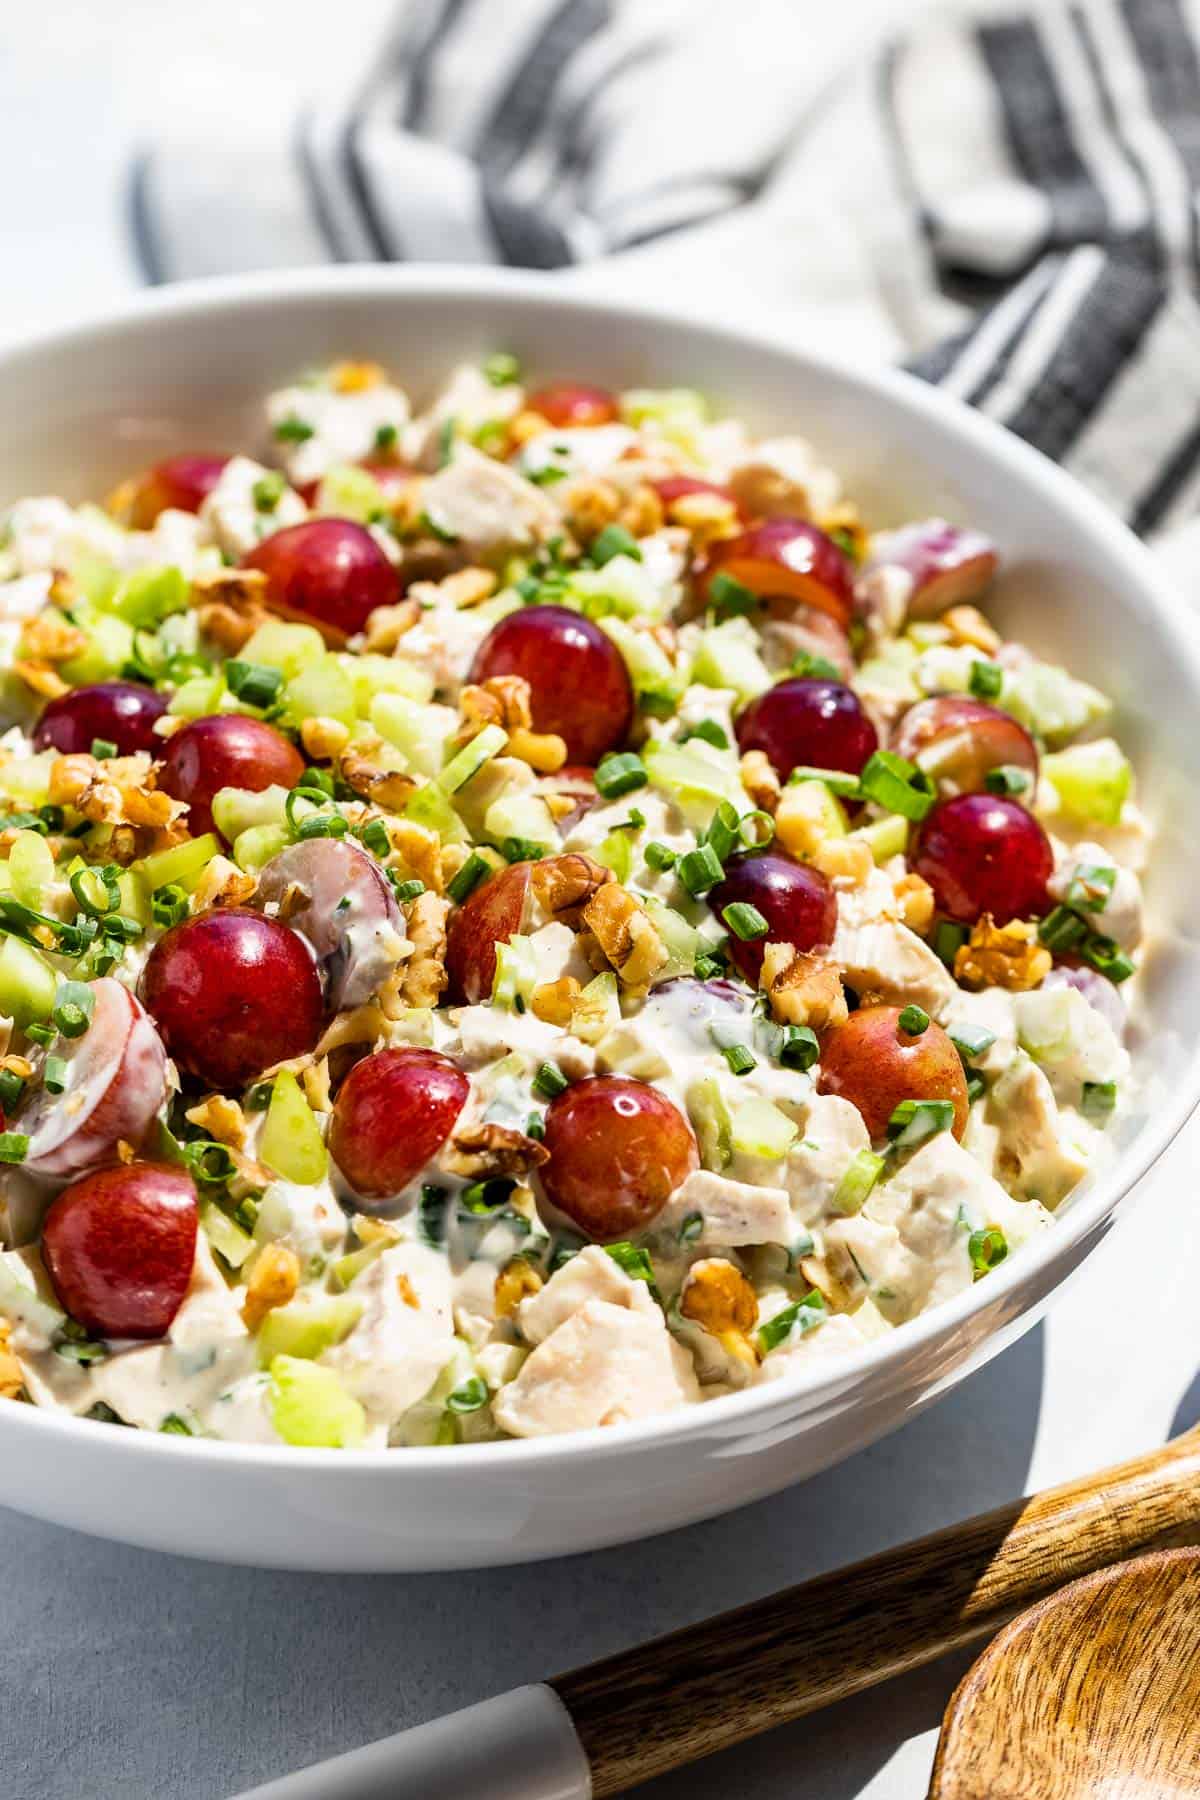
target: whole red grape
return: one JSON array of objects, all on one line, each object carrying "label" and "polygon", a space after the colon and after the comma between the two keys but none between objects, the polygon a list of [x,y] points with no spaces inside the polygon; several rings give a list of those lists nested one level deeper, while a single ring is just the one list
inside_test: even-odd
[{"label": "whole red grape", "polygon": [[357,1195],[369,1200],[391,1199],[415,1179],[446,1142],[467,1098],[470,1087],[465,1073],[445,1055],[421,1047],[380,1050],[355,1064],[338,1091],[329,1132],[329,1153]]},{"label": "whole red grape", "polygon": [[1009,714],[986,703],[960,695],[943,695],[919,701],[900,718],[893,735],[892,748],[900,755],[924,769],[946,793],[983,791],[988,773],[1002,767],[1019,769],[1029,777],[1029,798],[1037,785],[1038,755],[1030,734]]},{"label": "whole red grape", "polygon": [[33,732],[34,750],[56,749],[62,754],[89,753],[95,739],[114,744],[118,755],[125,756],[141,752],[160,754],[164,741],[153,733],[154,722],[166,712],[166,700],[149,687],[126,681],[110,681],[76,688],[49,701]]},{"label": "whole red grape", "polygon": [[275,1064],[313,1050],[324,1022],[321,983],[313,953],[305,941],[285,925],[239,907],[198,914],[171,928],[153,948],[142,973],[139,993],[178,1065],[216,1088],[237,1088]]},{"label": "whole red grape", "polygon": [[730,930],[728,951],[738,969],[753,986],[758,980],[766,944],[774,942],[788,942],[800,954],[831,943],[837,926],[837,898],[829,881],[820,870],[771,851],[735,856],[726,863],[724,878],[707,893],[707,902],[716,916],[723,920],[725,909],[734,903],[752,904],[767,922],[768,930],[764,936],[743,940]]},{"label": "whole red grape", "polygon": [[170,509],[197,514],[203,502],[217,485],[228,459],[209,455],[182,455],[161,461],[143,473],[134,485],[128,507],[129,524],[135,528],[150,529],[162,511]]},{"label": "whole red grape", "polygon": [[187,825],[193,836],[215,830],[211,807],[214,796],[224,786],[259,792],[275,784],[291,789],[304,771],[304,760],[292,742],[270,724],[240,713],[206,715],[190,722],[166,741],[158,785],[163,791],[188,805]]},{"label": "whole red grape", "polygon": [[267,578],[266,603],[276,610],[314,624],[336,644],[361,631],[374,608],[398,601],[401,585],[395,568],[367,528],[350,520],[330,517],[313,519],[280,530],[267,537],[243,558],[243,566],[261,571]]},{"label": "whole red grape", "polygon": [[334,1011],[357,1006],[370,999],[396,967],[396,946],[404,934],[404,923],[391,885],[379,864],[361,847],[345,839],[317,838],[291,845],[265,864],[258,881],[258,904],[288,901],[287,924],[310,944],[324,976],[329,1007]]},{"label": "whole red grape", "polygon": [[61,1093],[53,1094],[44,1085],[33,1091],[21,1108],[19,1128],[29,1139],[22,1169],[35,1176],[65,1179],[114,1159],[122,1142],[140,1147],[163,1102],[167,1086],[165,1053],[157,1030],[138,1001],[120,981],[106,975],[92,983],[93,1011],[86,1030],[77,1038],[64,1038],[56,1050],[63,1064]]},{"label": "whole red grape", "polygon": [[899,1025],[902,1008],[878,1005],[861,1008],[827,1034],[822,1043],[818,1087],[821,1093],[842,1096],[858,1108],[872,1140],[884,1138],[893,1110],[905,1099],[952,1101],[954,1108],[953,1135],[960,1140],[966,1127],[969,1105],[964,1070],[958,1051],[942,1027],[931,1021],[921,1034],[908,1034]]},{"label": "whole red grape", "polygon": [[795,767],[804,766],[859,774],[878,744],[877,733],[854,690],[840,682],[821,678],[797,677],[778,682],[749,703],[737,719],[735,726],[740,751],[762,750],[781,779],[785,781]]},{"label": "whole red grape", "polygon": [[713,582],[723,573],[760,598],[773,616],[787,617],[798,602],[826,611],[844,628],[850,624],[854,600],[852,566],[840,547],[816,526],[802,520],[778,517],[753,524],[737,536],[719,541],[711,547],[696,580],[704,604],[714,603]]},{"label": "whole red grape", "polygon": [[506,943],[521,931],[528,907],[533,863],[520,861],[498,872],[476,888],[449,918],[445,964],[448,977],[447,999],[452,1003],[476,1004],[490,996],[495,976],[496,944]]},{"label": "whole red grape", "polygon": [[616,396],[607,389],[583,384],[558,383],[544,386],[526,397],[526,408],[539,414],[555,427],[562,429],[604,425],[619,419],[619,406]]},{"label": "whole red grape", "polygon": [[191,1178],[180,1168],[153,1163],[114,1166],[85,1176],[64,1190],[50,1207],[43,1226],[42,1255],[57,1297],[70,1316],[97,1338],[160,1339],[167,1332],[191,1283],[197,1235],[197,1197]]},{"label": "whole red grape", "polygon": [[600,1242],[618,1241],[645,1229],[699,1162],[691,1127],[671,1101],[657,1089],[621,1076],[592,1076],[571,1085],[552,1100],[545,1115],[545,1145],[550,1157],[539,1173],[548,1199],[589,1237]]},{"label": "whole red grape", "polygon": [[633,695],[625,664],[614,643],[597,625],[567,607],[536,605],[509,614],[496,625],[478,650],[470,679],[478,684],[503,674],[521,676],[530,684],[533,727],[536,732],[557,734],[566,741],[568,762],[594,764],[606,753],[624,742],[632,722]]},{"label": "whole red grape", "polygon": [[970,924],[988,913],[999,926],[1014,919],[1040,916],[1050,909],[1046,886],[1054,867],[1053,851],[1040,824],[1026,809],[1012,800],[981,794],[965,794],[937,803],[922,822],[909,860],[911,869],[931,885],[939,910],[955,921]]}]

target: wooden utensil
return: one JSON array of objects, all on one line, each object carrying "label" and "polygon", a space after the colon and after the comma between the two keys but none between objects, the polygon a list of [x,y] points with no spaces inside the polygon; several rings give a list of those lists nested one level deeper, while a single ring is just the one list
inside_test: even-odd
[{"label": "wooden utensil", "polygon": [[1200,1795],[1200,1551],[1188,1549],[1150,1555],[1079,1580],[1020,1615],[985,1650],[956,1689],[944,1718],[928,1800],[1143,1800]]},{"label": "wooden utensil", "polygon": [[[1070,1583],[1141,1553],[1200,1544],[1200,1426],[1166,1446],[1103,1472],[1023,1500],[538,1685],[524,1688],[254,1791],[246,1800],[536,1800],[602,1800],[881,1682],[999,1630],[1016,1614]],[[944,1791],[959,1800],[972,1790]]]}]

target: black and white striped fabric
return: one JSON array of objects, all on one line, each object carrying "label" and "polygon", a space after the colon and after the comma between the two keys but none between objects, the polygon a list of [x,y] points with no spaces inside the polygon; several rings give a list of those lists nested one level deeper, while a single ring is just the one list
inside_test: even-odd
[{"label": "black and white striped fabric", "polygon": [[735,302],[739,290],[792,319],[807,341],[833,341],[867,358],[896,357],[1021,434],[1086,480],[1145,534],[1173,530],[1200,512],[1200,21],[1186,0],[1081,0],[983,20],[938,18],[883,48],[841,47],[847,65],[835,69],[812,48],[817,22],[797,0],[407,0],[355,93],[316,100],[287,129],[240,143],[229,127],[156,143],[136,170],[135,211],[139,249],[150,280],[333,260],[500,262],[547,270],[608,259],[643,285]]}]

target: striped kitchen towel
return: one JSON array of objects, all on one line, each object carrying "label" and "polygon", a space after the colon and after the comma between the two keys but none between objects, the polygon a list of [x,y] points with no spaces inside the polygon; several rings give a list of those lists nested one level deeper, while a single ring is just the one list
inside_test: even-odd
[{"label": "striped kitchen towel", "polygon": [[1143,533],[1174,533],[1200,512],[1200,243],[1200,20],[1188,0],[1087,0],[983,17],[933,16],[886,45],[866,42],[863,10],[817,19],[800,0],[408,0],[354,92],[316,98],[285,123],[258,118],[252,138],[230,127],[165,134],[138,163],[134,187],[135,234],[149,279],[340,260],[500,262],[541,269],[603,265],[605,279],[727,316],[745,305],[787,317],[802,340],[871,359],[898,358],[1021,434],[1083,478]]}]

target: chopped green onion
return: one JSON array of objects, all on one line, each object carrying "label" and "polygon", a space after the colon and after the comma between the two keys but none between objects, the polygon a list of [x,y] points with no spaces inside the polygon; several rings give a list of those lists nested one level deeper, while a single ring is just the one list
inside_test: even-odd
[{"label": "chopped green onion", "polygon": [[829,791],[840,798],[861,799],[863,791],[858,777],[842,771],[798,764],[789,774],[788,786],[806,781],[818,781],[825,785]]},{"label": "chopped green onion", "polygon": [[760,609],[761,601],[753,591],[723,571],[715,576],[709,587],[709,599],[717,615],[722,619],[752,615]]},{"label": "chopped green onion", "polygon": [[532,1083],[533,1090],[548,1100],[554,1098],[568,1087],[569,1083],[556,1066],[548,1062],[543,1062],[538,1069]]},{"label": "chopped green onion", "polygon": [[[54,1345],[55,1353],[64,1360],[85,1366],[105,1360],[109,1353],[106,1345],[83,1338],[67,1337]],[[20,1160],[3,1157],[0,1153],[0,1160]]]},{"label": "chopped green onion", "polygon": [[1008,1256],[1008,1245],[1004,1234],[998,1227],[990,1226],[972,1232],[968,1242],[968,1252],[976,1278],[993,1269]]},{"label": "chopped green onion", "polygon": [[28,1153],[29,1138],[27,1134],[5,1131],[0,1134],[0,1163],[11,1164],[20,1164]]},{"label": "chopped green onion", "polygon": [[1003,684],[1003,668],[998,664],[989,660],[974,660],[971,666],[969,681],[969,691],[974,697],[987,701],[993,700],[1000,694]]},{"label": "chopped green onion", "polygon": [[520,363],[516,356],[508,352],[494,352],[487,357],[482,366],[482,371],[487,381],[494,387],[501,387],[515,384],[520,378],[521,370]]},{"label": "chopped green onion", "polygon": [[851,1161],[832,1197],[832,1208],[843,1214],[856,1214],[861,1210],[885,1167],[885,1157],[869,1150],[860,1150]]},{"label": "chopped green onion", "polygon": [[720,859],[711,844],[705,844],[680,858],[677,867],[680,880],[694,898],[707,891],[724,877],[724,870]]},{"label": "chopped green onion", "polygon": [[254,505],[257,511],[270,513],[274,511],[286,491],[287,483],[283,474],[278,471],[270,471],[254,482],[251,492]]},{"label": "chopped green onion", "polygon": [[958,1024],[947,1027],[947,1034],[959,1052],[961,1058],[965,1061],[981,1055],[996,1042],[996,1034],[987,1028]]},{"label": "chopped green onion", "polygon": [[949,1100],[905,1099],[894,1109],[888,1122],[887,1133],[895,1149],[910,1149],[943,1131],[950,1129],[954,1123],[955,1104]]},{"label": "chopped green onion", "polygon": [[49,803],[39,807],[37,819],[38,824],[44,827],[46,832],[61,832],[65,823],[63,807]]},{"label": "chopped green onion", "polygon": [[1129,978],[1135,971],[1135,964],[1120,948],[1113,939],[1096,933],[1090,933],[1079,947],[1080,954],[1092,967],[1115,983],[1120,983]]},{"label": "chopped green onion", "polygon": [[941,961],[953,972],[957,951],[968,942],[969,932],[966,926],[947,920],[941,920],[935,927],[932,939],[932,948]]},{"label": "chopped green onion", "polygon": [[150,903],[152,922],[157,926],[168,928],[182,921],[189,914],[189,899],[185,890],[178,884],[169,883],[153,890]]},{"label": "chopped green onion", "polygon": [[843,678],[841,673],[833,663],[825,658],[802,649],[792,661],[789,672],[793,677],[836,681],[840,683]]},{"label": "chopped green onion", "polygon": [[284,418],[273,427],[273,436],[278,441],[300,444],[309,440],[314,434],[314,428],[294,415]]},{"label": "chopped green onion", "polygon": [[300,790],[310,790],[327,798],[333,798],[335,790],[334,779],[331,772],[314,766],[309,766],[304,769],[295,786]]},{"label": "chopped green onion", "polygon": [[566,478],[569,471],[564,467],[550,462],[541,467],[529,472],[526,478],[534,484],[542,487],[552,485]]},{"label": "chopped green onion", "polygon": [[677,852],[659,841],[655,840],[647,844],[644,851],[644,859],[648,867],[657,871],[665,871],[674,866],[677,860]]},{"label": "chopped green onion", "polygon": [[85,1033],[91,1021],[95,1004],[95,995],[93,989],[85,983],[74,981],[63,981],[59,987],[52,1015],[53,1022],[62,1035],[69,1038],[77,1038]]},{"label": "chopped green onion", "polygon": [[54,1039],[57,1034],[53,1027],[41,1024],[34,1023],[25,1026],[25,1034],[33,1042],[43,1047],[48,1046]]},{"label": "chopped green onion", "polygon": [[536,1141],[544,1141],[545,1133],[544,1116],[536,1112],[532,1112],[524,1124],[524,1135]]},{"label": "chopped green onion", "polygon": [[805,1072],[817,1062],[820,1052],[819,1041],[811,1027],[792,1025],[783,1026],[781,1043],[778,1052],[778,1058],[783,1066]]},{"label": "chopped green onion", "polygon": [[363,845],[377,857],[383,857],[390,853],[391,844],[386,826],[381,819],[372,819],[360,827],[355,834]]},{"label": "chopped green onion", "polygon": [[445,1402],[446,1409],[453,1414],[465,1414],[477,1411],[487,1404],[489,1395],[487,1385],[480,1376],[472,1376],[448,1396]]},{"label": "chopped green onion", "polygon": [[284,684],[284,673],[280,670],[238,659],[233,659],[226,663],[224,672],[226,684],[233,695],[244,703],[262,709],[271,706],[278,697]]},{"label": "chopped green onion", "polygon": [[414,878],[403,880],[395,879],[395,871],[386,871],[391,879],[396,900],[401,904],[407,904],[425,892],[425,884],[420,879]]},{"label": "chopped green onion", "polygon": [[48,1056],[44,1064],[43,1071],[43,1084],[47,1091],[53,1094],[61,1094],[65,1089],[68,1072],[68,1065],[65,1059],[57,1056]]},{"label": "chopped green onion", "polygon": [[739,817],[736,807],[729,801],[721,801],[711,819],[708,826],[698,838],[698,845],[709,845],[722,863],[739,844]]},{"label": "chopped green onion", "polygon": [[702,954],[695,958],[693,970],[696,980],[705,981],[723,976],[726,971],[726,965],[723,959],[713,954]]},{"label": "chopped green onion", "polygon": [[722,1053],[732,1073],[736,1076],[746,1075],[757,1066],[757,1060],[747,1046],[740,1044],[734,1044],[722,1049]]},{"label": "chopped green onion", "polygon": [[534,840],[518,836],[508,836],[501,841],[500,852],[509,864],[526,861],[539,861],[546,853],[544,845]]},{"label": "chopped green onion", "polygon": [[1038,937],[1045,946],[1053,950],[1064,950],[1075,946],[1087,934],[1087,927],[1077,914],[1064,905],[1056,907],[1038,923]]},{"label": "chopped green onion", "polygon": [[461,904],[491,872],[491,866],[478,852],[473,852],[447,885],[446,892],[453,902]]},{"label": "chopped green onion", "polygon": [[229,1147],[214,1140],[195,1139],[182,1146],[183,1157],[195,1179],[203,1182],[221,1184],[227,1182],[236,1172],[236,1164]]},{"label": "chopped green onion", "polygon": [[387,453],[393,450],[396,446],[398,438],[398,430],[396,425],[392,423],[384,423],[377,428],[374,437],[374,449],[378,452]]},{"label": "chopped green onion", "polygon": [[614,523],[603,528],[593,541],[590,550],[591,559],[598,569],[618,555],[625,555],[638,562],[643,560],[642,550],[636,538],[625,527]]},{"label": "chopped green onion", "polygon": [[120,891],[118,883],[119,870],[116,865],[107,865],[102,868],[89,867],[78,870],[69,877],[69,885],[76,902],[83,911],[97,918],[116,911],[120,904]]},{"label": "chopped green onion", "polygon": [[813,1288],[805,1296],[789,1305],[758,1329],[756,1341],[761,1354],[765,1356],[788,1340],[796,1330],[803,1335],[824,1322],[827,1311],[824,1299],[819,1290]]},{"label": "chopped green onion", "polygon": [[730,741],[727,733],[717,721],[705,719],[691,726],[681,733],[677,741],[681,745],[697,738],[707,742],[716,748],[724,750],[730,748]]},{"label": "chopped green onion", "polygon": [[170,1413],[163,1420],[159,1428],[161,1434],[186,1436],[190,1437],[194,1435],[192,1429],[183,1417],[177,1413]]},{"label": "chopped green onion", "polygon": [[266,1111],[269,1107],[274,1091],[274,1085],[272,1081],[266,1080],[257,1083],[249,1089],[245,1097],[245,1107],[252,1112]]},{"label": "chopped green onion", "polygon": [[986,1085],[983,1079],[979,1074],[971,1072],[967,1075],[966,1088],[968,1102],[972,1104],[983,1096],[986,1091]]},{"label": "chopped green onion", "polygon": [[902,1009],[897,1022],[900,1030],[908,1035],[920,1036],[927,1030],[931,1022],[929,1014],[919,1005],[909,1004]]},{"label": "chopped green onion", "polygon": [[737,829],[739,842],[748,849],[764,849],[773,839],[775,832],[774,821],[770,814],[760,809],[755,809],[740,817]]},{"label": "chopped green onion", "polygon": [[733,934],[741,941],[752,941],[766,936],[770,929],[769,923],[757,908],[747,902],[733,902],[723,909],[722,918]]},{"label": "chopped green onion", "polygon": [[1026,770],[1014,765],[1003,765],[987,771],[984,778],[985,789],[992,794],[1002,796],[1014,796],[1024,793],[1031,785],[1031,778]]},{"label": "chopped green onion", "polygon": [[630,1278],[643,1281],[652,1286],[654,1281],[654,1271],[649,1253],[643,1248],[626,1240],[604,1246],[605,1251],[612,1259]]},{"label": "chopped green onion", "polygon": [[1080,910],[1090,912],[1100,912],[1105,910],[1114,888],[1117,876],[1116,868],[1110,866],[1087,864],[1077,867],[1066,892],[1066,904]]},{"label": "chopped green onion", "polygon": [[296,828],[297,841],[308,841],[313,839],[340,838],[347,836],[350,829],[349,822],[343,814],[337,811],[327,813],[315,813],[302,820]]},{"label": "chopped green onion", "polygon": [[915,765],[892,751],[875,751],[861,771],[860,784],[862,794],[891,813],[896,813],[914,822],[923,820],[936,801],[936,788],[930,777]]},{"label": "chopped green onion", "polygon": [[118,746],[110,740],[99,738],[93,738],[91,745],[91,754],[97,761],[110,760],[116,757],[118,753]]},{"label": "chopped green onion", "polygon": [[500,1177],[476,1181],[460,1192],[458,1202],[460,1207],[473,1215],[491,1214],[510,1198],[514,1184],[511,1179]]},{"label": "chopped green onion", "polygon": [[704,1220],[703,1214],[697,1211],[687,1215],[681,1223],[678,1233],[678,1240],[681,1245],[688,1246],[698,1241],[703,1234]]},{"label": "chopped green onion", "polygon": [[1106,1118],[1115,1110],[1118,1094],[1117,1084],[1114,1080],[1104,1082],[1084,1082],[1082,1088],[1081,1109],[1085,1117],[1096,1120]]},{"label": "chopped green onion", "polygon": [[634,752],[611,753],[602,758],[595,771],[595,784],[598,791],[605,799],[613,799],[647,785],[649,777],[641,758]]},{"label": "chopped green onion", "polygon": [[423,1184],[420,1191],[417,1219],[417,1233],[419,1240],[428,1247],[437,1248],[444,1244],[446,1236],[446,1209],[447,1195],[446,1190],[433,1184]]},{"label": "chopped green onion", "polygon": [[0,1069],[0,1108],[7,1112],[15,1109],[21,1097],[24,1087],[24,1080],[11,1069]]}]

